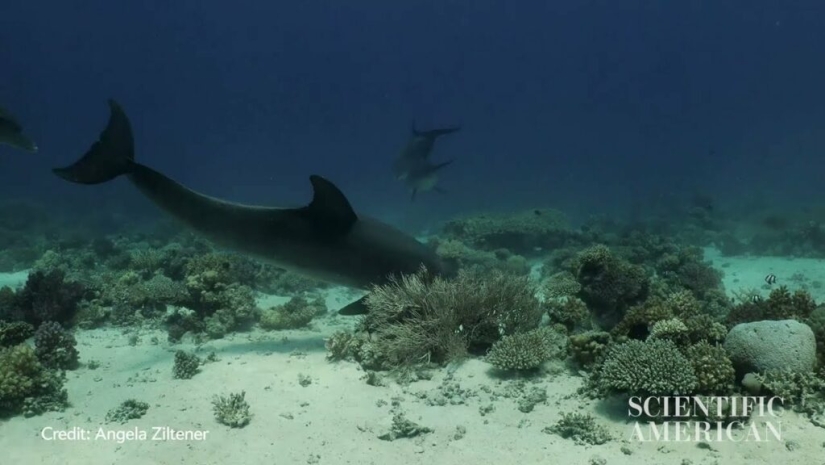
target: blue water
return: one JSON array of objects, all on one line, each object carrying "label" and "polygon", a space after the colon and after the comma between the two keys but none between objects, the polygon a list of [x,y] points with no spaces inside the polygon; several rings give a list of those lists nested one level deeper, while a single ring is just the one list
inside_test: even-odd
[{"label": "blue water", "polygon": [[[151,208],[123,182],[90,190],[66,184],[50,174],[49,168],[72,161],[90,145],[106,121],[106,98],[118,99],[134,121],[139,159],[196,189],[240,201],[290,205],[309,199],[308,174],[317,173],[333,179],[357,206],[415,228],[467,210],[555,206],[578,218],[594,213],[637,210],[658,199],[709,193],[731,204],[754,200],[780,205],[809,203],[820,194],[825,117],[825,67],[821,59],[825,5],[820,2],[714,1],[670,2],[619,1],[509,2],[480,1],[340,2],[183,1],[111,2],[96,0],[68,2],[34,0],[5,3],[0,10],[0,101],[21,120],[42,149],[34,156],[1,147],[0,194],[99,205],[118,211]],[[463,131],[439,142],[434,158],[457,158],[440,180],[448,195],[429,194],[411,203],[407,192],[390,174],[390,162],[409,134],[411,120],[424,127],[460,123]]]}]

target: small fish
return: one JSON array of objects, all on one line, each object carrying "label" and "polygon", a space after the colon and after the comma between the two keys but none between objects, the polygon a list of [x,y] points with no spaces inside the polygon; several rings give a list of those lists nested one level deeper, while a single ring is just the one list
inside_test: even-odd
[{"label": "small fish", "polygon": [[762,297],[760,295],[756,294],[751,297],[752,302],[757,303],[758,303],[762,301]]},{"label": "small fish", "polygon": [[765,282],[769,285],[771,285],[775,284],[777,279],[775,275],[771,273],[772,274],[768,274],[765,278]]}]

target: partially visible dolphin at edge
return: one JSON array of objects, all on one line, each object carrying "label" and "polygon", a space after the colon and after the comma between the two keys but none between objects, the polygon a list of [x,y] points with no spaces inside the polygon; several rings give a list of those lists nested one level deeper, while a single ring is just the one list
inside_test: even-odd
[{"label": "partially visible dolphin at edge", "polygon": [[31,152],[37,152],[39,147],[29,138],[23,134],[23,129],[20,123],[8,112],[0,107],[0,144],[5,144],[23,150]]},{"label": "partially visible dolphin at edge", "polygon": [[433,163],[429,161],[435,142],[438,137],[459,131],[460,127],[450,127],[425,131],[418,131],[413,122],[412,131],[412,136],[393,163],[393,171],[396,179],[404,182],[411,192],[411,200],[415,199],[417,192],[433,190],[443,192],[437,185],[439,171],[453,162],[453,159],[440,163]]},{"label": "partially visible dolphin at edge", "polygon": [[[89,185],[103,183],[124,175],[147,197],[163,210],[218,246],[251,256],[285,269],[326,282],[367,290],[373,285],[386,283],[391,275],[415,273],[423,266],[434,274],[443,274],[446,270],[435,252],[414,238],[391,226],[375,219],[357,215],[343,193],[331,182],[317,175],[309,176],[315,194],[309,204],[299,208],[283,208],[243,205],[203,195],[134,160],[134,141],[130,122],[120,105],[110,100],[110,120],[97,141],[75,164],[52,170],[56,175],[70,182]],[[341,315],[366,314],[365,297],[338,310]]]}]

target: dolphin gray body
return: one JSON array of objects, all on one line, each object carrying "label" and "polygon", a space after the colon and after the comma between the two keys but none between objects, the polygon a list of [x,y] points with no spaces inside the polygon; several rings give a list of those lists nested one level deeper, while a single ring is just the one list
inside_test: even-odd
[{"label": "dolphin gray body", "polygon": [[0,107],[0,144],[5,144],[23,150],[31,152],[37,152],[38,148],[36,144],[29,138],[23,134],[23,129],[19,122],[8,112]]},{"label": "dolphin gray body", "polygon": [[453,160],[439,163],[432,163],[430,159],[436,139],[441,136],[457,132],[460,127],[451,127],[426,131],[418,131],[413,123],[412,136],[393,163],[393,171],[396,179],[403,182],[410,190],[413,201],[418,192],[424,192],[433,190],[443,192],[437,185],[439,171],[453,162]]},{"label": "dolphin gray body", "polygon": [[[118,103],[110,101],[110,116],[106,128],[85,155],[70,166],[52,170],[61,178],[79,184],[99,184],[124,175],[151,201],[194,231],[221,247],[238,252],[315,279],[361,289],[369,289],[372,285],[385,283],[391,275],[415,273],[423,266],[435,274],[440,274],[445,270],[433,250],[398,229],[374,219],[356,214],[344,194],[328,180],[314,174],[310,179],[314,192],[313,199],[308,205],[298,208],[280,208],[237,204],[198,193],[152,169],[134,161],[133,137],[130,122]],[[363,298],[339,310],[339,314],[350,315],[366,313]]]}]

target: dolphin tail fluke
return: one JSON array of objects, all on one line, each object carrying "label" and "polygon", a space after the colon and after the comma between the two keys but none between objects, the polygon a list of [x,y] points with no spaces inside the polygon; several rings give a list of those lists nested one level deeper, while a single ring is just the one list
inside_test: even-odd
[{"label": "dolphin tail fluke", "polygon": [[462,128],[456,126],[434,129],[426,131],[421,131],[416,128],[415,121],[412,124],[412,135],[419,137],[426,137],[435,139],[440,136],[450,134],[458,131]]},{"label": "dolphin tail fluke", "polygon": [[109,100],[110,114],[107,126],[102,132],[99,138],[78,161],[69,166],[52,169],[56,175],[70,182],[87,185],[104,183],[121,175],[130,173],[134,167],[134,142],[130,123],[123,109],[114,100]]}]

